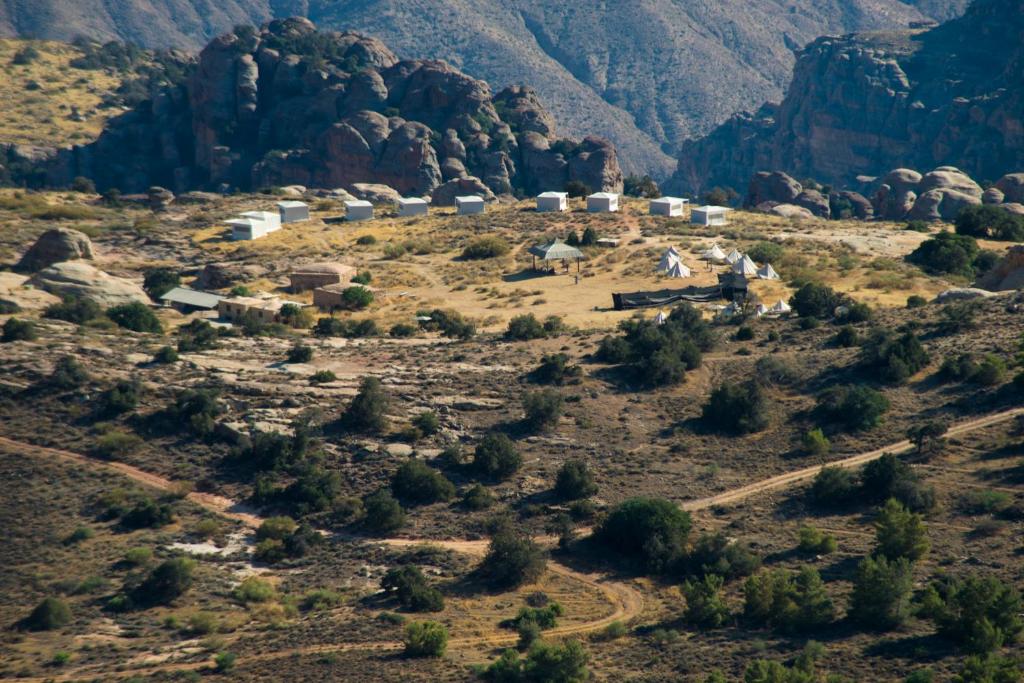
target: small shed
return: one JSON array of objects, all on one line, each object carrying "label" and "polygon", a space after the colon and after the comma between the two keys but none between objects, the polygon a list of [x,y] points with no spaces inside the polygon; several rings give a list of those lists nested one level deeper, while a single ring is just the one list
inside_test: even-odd
[{"label": "small shed", "polygon": [[159,297],[163,305],[171,307],[184,313],[189,313],[199,310],[213,310],[217,309],[219,301],[226,297],[185,287],[175,287]]},{"label": "small shed", "polygon": [[428,204],[426,200],[417,197],[407,198],[398,198],[398,217],[405,217],[428,215]]},{"label": "small shed", "polygon": [[267,233],[273,232],[281,228],[281,217],[279,213],[267,211],[248,211],[240,214],[240,217],[260,221],[265,224]]},{"label": "small shed", "polygon": [[235,241],[252,240],[258,239],[266,236],[268,232],[266,224],[263,221],[250,218],[234,218],[226,221],[226,225],[231,229],[231,239]]},{"label": "small shed", "polygon": [[346,264],[331,262],[323,262],[300,265],[290,275],[290,291],[297,292],[315,289],[319,287],[341,283],[348,283],[356,274],[356,269]]},{"label": "small shed", "polygon": [[369,201],[363,200],[351,200],[343,202],[346,208],[345,220],[349,221],[356,221],[373,219],[374,215],[373,205]]},{"label": "small shed", "polygon": [[565,192],[546,191],[537,196],[536,201],[536,210],[539,212],[563,212],[567,210],[568,204],[568,194]]},{"label": "small shed", "polygon": [[485,209],[485,203],[482,197],[474,195],[468,196],[459,196],[455,197],[455,203],[458,215],[470,215],[483,213]]},{"label": "small shed", "polygon": [[281,224],[286,224],[307,221],[310,217],[308,204],[304,202],[292,200],[278,202],[277,205]]},{"label": "small shed", "polygon": [[567,244],[563,241],[559,239],[555,239],[547,244],[530,247],[528,251],[533,257],[533,267],[536,271],[536,259],[539,258],[544,262],[555,261],[562,261],[566,263],[566,269],[568,269],[568,262],[574,259],[577,263],[577,270],[579,273],[580,267],[580,261],[585,258],[584,254],[577,248]]},{"label": "small shed", "polygon": [[649,204],[649,214],[672,217],[678,217],[682,216],[689,200],[675,197],[661,197],[656,199],[652,199]]},{"label": "small shed", "polygon": [[603,192],[598,192],[587,196],[587,208],[588,212],[602,213],[603,212],[617,212],[619,209],[619,195],[615,193]]},{"label": "small shed", "polygon": [[732,209],[726,207],[706,205],[707,206],[696,207],[691,210],[690,222],[695,225],[710,226],[723,226],[727,224],[726,214]]}]

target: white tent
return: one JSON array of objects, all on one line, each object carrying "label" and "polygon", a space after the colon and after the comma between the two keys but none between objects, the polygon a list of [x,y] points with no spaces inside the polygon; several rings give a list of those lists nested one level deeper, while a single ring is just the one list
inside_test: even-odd
[{"label": "white tent", "polygon": [[734,248],[725,258],[726,262],[730,264],[734,264],[739,261],[743,259],[743,254]]},{"label": "white tent", "polygon": [[779,280],[780,278],[779,274],[773,268],[770,263],[767,263],[757,271],[757,276],[759,279],[772,280]]},{"label": "white tent", "polygon": [[457,196],[455,202],[458,215],[470,215],[483,213],[485,210],[485,202],[482,197],[475,195]]},{"label": "white tent", "polygon": [[661,197],[650,201],[649,206],[649,213],[652,215],[658,215],[674,217],[683,215],[684,208],[688,203],[687,199],[672,197]]},{"label": "white tent", "polygon": [[768,313],[770,310],[767,306],[761,303],[756,306],[755,313],[756,317],[760,317]]},{"label": "white tent", "polygon": [[422,215],[427,215],[429,207],[427,201],[421,198],[415,197],[411,197],[407,198],[403,197],[398,199],[398,217],[406,217]]},{"label": "white tent", "polygon": [[669,247],[663,254],[656,268],[657,272],[666,272],[673,267],[675,263],[679,262],[680,256],[678,252],[673,247]]},{"label": "white tent", "polygon": [[563,212],[567,210],[567,202],[568,194],[565,192],[546,191],[538,195],[536,199],[536,210],[539,212]]},{"label": "white tent", "polygon": [[686,278],[691,276],[691,272],[689,268],[677,259],[665,273],[668,277],[675,278]]},{"label": "white tent", "polygon": [[726,260],[726,253],[715,243],[711,248],[702,253],[702,258],[716,263],[720,263]]},{"label": "white tent", "polygon": [[654,319],[654,323],[658,325],[663,325],[668,320],[668,316],[663,311],[659,311]]},{"label": "white tent", "polygon": [[781,299],[773,305],[769,310],[773,313],[782,314],[791,312],[791,307],[783,300]]},{"label": "white tent", "polygon": [[758,273],[756,265],[747,255],[743,255],[740,260],[733,263],[732,272],[738,275],[742,275],[746,277],[754,277]]},{"label": "white tent", "polygon": [[373,219],[374,215],[374,209],[371,202],[364,200],[350,200],[344,202],[346,209],[345,219],[350,222],[354,221],[367,220]]},{"label": "white tent", "polygon": [[588,212],[617,212],[619,209],[619,195],[615,193],[603,192],[597,192],[588,196],[586,202]]}]

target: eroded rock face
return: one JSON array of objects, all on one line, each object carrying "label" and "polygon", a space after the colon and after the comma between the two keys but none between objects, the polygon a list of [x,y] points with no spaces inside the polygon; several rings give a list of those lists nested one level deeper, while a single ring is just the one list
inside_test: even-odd
[{"label": "eroded rock face", "polygon": [[33,275],[29,280],[29,284],[58,296],[70,295],[82,298],[89,298],[104,308],[118,305],[136,302],[150,304],[149,298],[140,285],[128,280],[112,276],[81,260],[53,264]]},{"label": "eroded rock face", "polygon": [[1009,173],[1000,178],[996,183],[994,187],[1003,194],[1003,201],[1007,203],[1024,203],[1024,173]]},{"label": "eroded rock face", "polygon": [[261,277],[267,271],[257,264],[227,263],[211,263],[206,265],[197,277],[193,287],[201,289],[225,289],[240,283]]},{"label": "eroded rock face", "polygon": [[66,228],[55,228],[43,233],[22,257],[16,265],[15,269],[24,272],[34,272],[48,267],[56,263],[83,259],[90,260],[94,258],[94,254],[91,241],[88,236],[79,231]]},{"label": "eroded rock face", "polygon": [[353,186],[353,192],[358,199],[369,201],[374,204],[395,203],[400,199],[402,195],[394,189],[386,185],[369,183],[355,183]]},{"label": "eroded rock face", "polygon": [[762,171],[757,173],[751,178],[744,204],[749,207],[757,206],[766,202],[783,204],[792,203],[803,190],[802,185],[797,181],[787,174],[779,171],[771,172]]},{"label": "eroded rock face", "polygon": [[769,207],[765,206],[768,213],[785,218],[801,220],[810,220],[815,218],[814,214],[805,207],[799,206],[793,204],[783,203]]},{"label": "eroded rock face", "polygon": [[486,201],[494,201],[496,198],[493,192],[477,177],[466,177],[451,180],[435,189],[431,196],[431,204],[438,206],[454,206],[456,196],[479,195]]},{"label": "eroded rock face", "polygon": [[[116,186],[125,193],[142,192],[154,184],[179,192],[199,188],[235,187],[245,190],[269,186],[344,187],[350,191],[355,183],[385,184],[405,195],[423,195],[454,179],[476,176],[494,193],[534,192],[540,189],[560,190],[569,180],[580,180],[595,190],[621,191],[622,175],[614,148],[605,139],[587,138],[581,142],[557,139],[553,120],[532,89],[516,85],[493,97],[488,85],[435,60],[401,61],[378,40],[351,33],[318,32],[306,19],[273,20],[255,35],[222,34],[201,51],[188,82],[159,91],[152,101],[116,119],[95,143],[63,153],[51,168],[51,181],[66,184],[77,174],[93,178],[101,190]],[[326,59],[312,59],[314,53],[333,55]]]}]

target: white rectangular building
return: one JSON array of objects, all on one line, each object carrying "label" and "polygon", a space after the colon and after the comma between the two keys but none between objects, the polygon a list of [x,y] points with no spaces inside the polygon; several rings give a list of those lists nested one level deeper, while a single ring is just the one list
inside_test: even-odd
[{"label": "white rectangular building", "polygon": [[425,199],[413,197],[414,198],[400,198],[398,201],[398,217],[404,217],[419,216],[428,214],[428,204]]},{"label": "white rectangular building", "polygon": [[240,214],[240,217],[261,221],[266,225],[266,232],[269,233],[281,229],[281,218],[279,213],[268,211],[248,211]]},{"label": "white rectangular building", "polygon": [[731,209],[719,206],[702,206],[691,209],[691,216],[690,220],[691,224],[706,226],[723,226],[727,224],[727,220],[726,215]]},{"label": "white rectangular building", "polygon": [[587,196],[587,208],[588,212],[615,212],[619,210],[619,195],[615,193],[602,192],[598,192]]},{"label": "white rectangular building", "polygon": [[290,200],[278,202],[277,206],[279,213],[280,223],[285,224],[307,221],[310,217],[309,211],[309,207],[305,202]]},{"label": "white rectangular building", "polygon": [[686,206],[689,200],[675,197],[661,197],[650,201],[649,206],[649,211],[650,215],[656,215],[672,217],[678,217],[683,215]]},{"label": "white rectangular building", "polygon": [[537,196],[536,201],[536,210],[539,212],[563,212],[567,210],[568,201],[568,193],[562,192],[546,191]]},{"label": "white rectangular building", "polygon": [[485,209],[485,203],[482,197],[473,195],[469,196],[459,196],[455,198],[455,202],[458,215],[470,215],[483,213]]},{"label": "white rectangular building", "polygon": [[252,240],[258,239],[264,237],[268,234],[267,226],[263,221],[250,218],[244,218],[238,217],[226,221],[226,225],[231,229],[231,239],[235,241]]},{"label": "white rectangular building", "polygon": [[356,221],[373,219],[374,215],[373,210],[373,206],[369,201],[361,200],[352,200],[343,202],[346,208],[346,213],[345,217],[347,221]]}]

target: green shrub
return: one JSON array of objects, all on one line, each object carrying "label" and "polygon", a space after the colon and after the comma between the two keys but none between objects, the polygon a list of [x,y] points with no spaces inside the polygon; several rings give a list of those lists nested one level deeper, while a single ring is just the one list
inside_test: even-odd
[{"label": "green shrub", "polygon": [[579,378],[582,374],[582,368],[577,365],[570,365],[568,356],[563,353],[544,355],[540,365],[532,374],[532,378],[536,383],[545,384],[564,385],[570,381]]},{"label": "green shrub", "polygon": [[307,363],[313,359],[313,349],[309,346],[301,343],[297,343],[289,349],[287,356],[287,363]]},{"label": "green shrub", "polygon": [[564,609],[560,603],[556,602],[550,602],[542,607],[522,607],[514,618],[505,625],[518,629],[523,623],[532,623],[537,625],[541,631],[557,627],[557,618],[564,615]]},{"label": "green shrub", "polygon": [[724,579],[714,574],[706,574],[701,581],[687,581],[683,586],[682,590],[686,600],[686,609],[685,618],[687,622],[698,626],[710,628],[717,628],[723,625],[730,616],[730,612],[721,595]]},{"label": "green shrub", "polygon": [[149,306],[138,302],[134,302],[111,307],[106,312],[107,317],[120,327],[137,332],[162,333],[163,329],[159,320]]},{"label": "green shrub", "polygon": [[142,385],[136,378],[132,380],[118,380],[113,387],[104,392],[101,398],[102,412],[107,415],[119,415],[133,410],[137,407],[143,390]]},{"label": "green shrub", "polygon": [[419,460],[411,459],[403,462],[391,480],[391,490],[397,498],[407,503],[414,504],[427,504],[449,500],[455,495],[455,487],[444,475]]},{"label": "green shrub", "polygon": [[522,459],[515,446],[514,442],[505,434],[498,432],[489,432],[483,438],[474,451],[473,467],[480,473],[490,477],[501,479],[507,479],[517,472],[522,463]]},{"label": "green shrub", "polygon": [[684,555],[691,526],[690,515],[665,499],[643,498],[632,498],[621,503],[611,511],[596,531],[595,538],[606,549],[620,556],[637,561],[646,571],[660,573],[667,570]]},{"label": "green shrub", "polygon": [[591,678],[586,666],[590,656],[578,641],[570,640],[560,645],[537,640],[530,647],[525,657],[521,660],[515,650],[510,649],[506,650],[480,674],[483,679],[495,683],[581,683]]},{"label": "green shrub", "polygon": [[816,476],[809,492],[810,498],[814,505],[821,508],[828,508],[841,507],[853,502],[859,491],[859,486],[853,473],[849,470],[835,466],[822,467]]},{"label": "green shrub", "polygon": [[301,610],[311,612],[323,611],[337,607],[343,603],[343,596],[337,592],[325,589],[316,589],[309,592],[304,595],[301,603]]},{"label": "green shrub", "polygon": [[47,597],[35,607],[31,614],[26,617],[23,623],[26,628],[35,631],[45,631],[58,629],[70,623],[72,616],[69,606],[62,600],[52,597]]},{"label": "green shrub", "polygon": [[909,309],[914,309],[923,307],[927,305],[927,300],[923,297],[919,295],[912,295],[907,298],[906,307]]},{"label": "green shrub", "polygon": [[160,364],[168,364],[176,362],[178,359],[178,353],[172,346],[163,346],[153,355],[153,362]]},{"label": "green shrub", "polygon": [[256,576],[249,576],[243,580],[233,591],[233,597],[239,602],[243,604],[258,603],[264,603],[272,600],[276,597],[277,593],[273,585],[267,581]]},{"label": "green shrub", "polygon": [[217,329],[206,320],[197,319],[191,321],[186,325],[181,326],[178,330],[178,352],[192,352],[216,348],[220,335]]},{"label": "green shrub", "polygon": [[819,427],[806,431],[801,440],[803,450],[806,454],[816,456],[823,456],[829,453],[831,446],[830,442]]},{"label": "green shrub", "polygon": [[837,550],[837,543],[834,536],[823,532],[813,527],[807,526],[803,526],[799,531],[799,539],[798,550],[804,554],[817,555],[831,554]]},{"label": "green shrub", "polygon": [[505,334],[506,339],[522,341],[538,339],[546,337],[547,335],[543,325],[532,313],[525,314],[513,317],[509,322]]},{"label": "green shrub", "polygon": [[789,303],[793,310],[801,317],[812,317],[822,319],[827,319],[832,317],[836,308],[849,302],[847,297],[820,283],[810,282],[802,286],[791,298]]},{"label": "green shrub", "polygon": [[58,667],[64,666],[72,659],[72,653],[65,651],[58,651],[53,656],[51,660],[51,665]]},{"label": "green shrub", "polygon": [[17,341],[31,341],[36,339],[37,335],[34,324],[30,321],[12,317],[7,320],[3,326],[2,336],[0,336],[0,342],[5,343]]},{"label": "green shrub", "polygon": [[464,493],[462,500],[462,505],[470,510],[482,510],[490,507],[495,503],[493,494],[485,487],[480,484],[475,484]]},{"label": "green shrub", "polygon": [[701,534],[682,565],[690,575],[701,576],[712,574],[728,579],[750,575],[760,567],[760,559],[752,553],[746,544],[734,541],[721,532]]},{"label": "green shrub", "polygon": [[59,389],[66,390],[78,388],[84,385],[90,378],[80,364],[72,356],[65,356],[58,359],[56,363],[53,371],[47,380],[47,384],[52,387]]},{"label": "green shrub", "polygon": [[353,399],[342,416],[342,425],[353,431],[368,433],[381,433],[387,428],[387,418],[386,413],[390,404],[390,398],[381,381],[375,377],[365,377],[362,381],[359,392]]},{"label": "green shrub", "polygon": [[941,275],[957,275],[970,278],[975,276],[975,262],[979,255],[980,251],[974,237],[946,232],[941,232],[930,239],[923,242],[912,252],[905,257],[907,261],[916,265],[926,272]]},{"label": "green shrub", "polygon": [[143,288],[153,301],[157,301],[163,295],[172,289],[180,285],[180,276],[177,271],[166,268],[156,268],[145,271],[144,278]]},{"label": "green shrub", "polygon": [[427,621],[425,622],[414,622],[407,625],[405,630],[404,639],[405,655],[409,657],[441,657],[445,652],[448,640],[448,631],[441,623]]},{"label": "green shrub", "polygon": [[935,494],[933,489],[924,485],[915,471],[893,454],[887,454],[865,465],[861,472],[861,485],[860,498],[866,502],[883,503],[893,497],[912,511],[923,512],[933,509],[935,501]]},{"label": "green shrub", "polygon": [[214,657],[215,670],[219,673],[227,673],[235,669],[237,657],[234,653],[228,652],[220,652]]},{"label": "green shrub", "polygon": [[778,263],[783,260],[785,253],[784,248],[780,245],[773,242],[762,241],[756,243],[747,249],[746,254],[753,260],[760,263]]},{"label": "green shrub", "polygon": [[408,323],[396,323],[390,328],[389,333],[390,336],[396,338],[408,338],[414,336],[417,328],[415,326]]},{"label": "green shrub", "polygon": [[989,239],[1019,242],[1024,240],[1024,217],[1012,213],[1001,207],[990,205],[966,206],[960,211],[955,220],[955,228],[957,234]]},{"label": "green shrub", "polygon": [[257,540],[272,539],[282,541],[296,532],[298,525],[292,518],[285,516],[275,516],[266,518],[261,524],[256,533]]},{"label": "green shrub", "polygon": [[56,319],[77,324],[83,324],[102,316],[102,309],[95,301],[86,297],[77,297],[70,295],[65,295],[60,303],[50,305],[43,311],[43,318]]},{"label": "green shrub", "polygon": [[494,258],[503,256],[509,253],[511,249],[510,245],[502,238],[495,236],[483,236],[473,240],[463,249],[462,258],[470,260],[476,260]]},{"label": "green shrub", "polygon": [[369,234],[360,236],[356,241],[356,244],[363,246],[373,245],[377,243],[377,239],[374,235]]},{"label": "green shrub", "polygon": [[[966,658],[961,671],[952,679],[952,683],[1019,683],[1024,675],[1019,661],[1011,657],[1004,657],[990,653],[986,655],[972,655]],[[908,683],[932,683],[932,679],[913,682],[908,678]]]},{"label": "green shrub", "polygon": [[890,629],[902,626],[910,616],[913,585],[913,574],[911,561],[903,557],[892,561],[883,556],[869,557],[864,558],[858,565],[852,592],[850,596],[848,613],[850,618],[857,623],[873,629]]},{"label": "green shrub", "polygon": [[890,403],[883,395],[871,388],[861,385],[839,386],[829,388],[819,396],[815,414],[823,420],[843,425],[848,431],[861,431],[875,428],[881,423],[882,415],[890,408]]},{"label": "green shrub", "polygon": [[562,465],[557,474],[554,489],[556,495],[563,500],[575,500],[589,497],[597,493],[598,488],[593,475],[585,461],[581,460],[567,460]]},{"label": "green shrub", "polygon": [[861,342],[860,336],[856,329],[850,325],[845,325],[839,329],[833,340],[836,346],[843,348],[848,348],[858,346]]},{"label": "green shrub", "polygon": [[443,610],[444,602],[442,594],[435,588],[431,587],[420,569],[412,565],[405,565],[400,567],[389,569],[381,580],[381,588],[388,593],[394,593],[402,606],[414,612],[437,612]]},{"label": "green shrub", "polygon": [[412,421],[412,425],[424,436],[431,436],[440,431],[440,420],[435,412],[428,410],[417,415]]},{"label": "green shrub", "polygon": [[152,550],[150,548],[142,547],[134,547],[125,552],[124,561],[133,566],[142,566],[146,565],[152,560],[153,554]]},{"label": "green shrub", "polygon": [[320,370],[310,375],[309,382],[316,385],[333,382],[337,380],[337,376],[331,370]]},{"label": "green shrub", "polygon": [[375,321],[371,319],[341,319],[328,317],[319,319],[313,328],[313,335],[323,337],[332,337],[361,338],[379,336],[380,330]]},{"label": "green shrub", "polygon": [[921,601],[920,615],[935,622],[939,635],[974,653],[988,653],[1005,645],[1018,642],[1024,625],[1021,615],[1024,605],[1018,590],[995,577],[968,576],[964,578],[949,578],[933,583],[927,590]]},{"label": "green shrub", "polygon": [[889,499],[880,511],[875,521],[877,553],[891,560],[905,558],[911,561],[919,560],[928,552],[930,545],[921,515],[908,511],[897,499]]},{"label": "green shrub", "polygon": [[158,503],[151,498],[145,497],[140,500],[121,517],[121,524],[130,529],[157,528],[171,524],[174,520],[173,510],[170,505]]},{"label": "green shrub", "polygon": [[862,346],[860,357],[861,366],[879,380],[891,383],[902,383],[929,364],[930,358],[917,337],[912,333],[908,332],[898,336],[888,331],[876,330]]},{"label": "green shrub", "polygon": [[429,331],[439,331],[446,337],[464,340],[472,338],[476,332],[474,324],[455,311],[435,309],[428,312],[417,312],[418,316],[428,317],[429,321],[420,322],[421,327]]},{"label": "green shrub", "polygon": [[498,589],[511,589],[538,579],[546,568],[546,560],[542,549],[530,538],[507,528],[502,528],[495,533],[490,542],[487,553],[478,570],[480,574],[491,587]]},{"label": "green shrub", "polygon": [[99,436],[96,441],[95,450],[98,455],[105,458],[121,458],[137,450],[144,442],[140,437],[134,434],[114,429]]},{"label": "green shrub", "polygon": [[405,524],[405,513],[398,501],[385,489],[381,489],[363,499],[363,506],[365,514],[363,520],[363,525],[371,531],[379,533],[393,532]]},{"label": "green shrub", "polygon": [[754,382],[749,382],[742,385],[725,383],[715,388],[702,411],[702,419],[707,426],[721,432],[735,434],[745,434],[761,431],[768,426],[767,402],[760,386]]},{"label": "green shrub", "polygon": [[522,399],[524,414],[524,426],[533,431],[549,431],[556,427],[563,411],[564,405],[564,400],[561,394],[553,389],[541,389],[543,390],[525,393]]},{"label": "green shrub", "polygon": [[778,629],[787,632],[811,631],[829,624],[834,619],[834,606],[826,591],[817,570],[810,567],[804,567],[796,573],[783,569],[776,569],[752,576],[744,584],[745,607],[744,614],[753,623]]},{"label": "green shrub", "polygon": [[361,310],[370,306],[374,300],[374,295],[371,290],[363,286],[352,286],[342,290],[341,295],[342,307],[349,310]]},{"label": "green shrub", "polygon": [[188,558],[180,557],[167,560],[162,563],[152,570],[145,580],[136,587],[132,594],[134,602],[141,605],[148,605],[167,604],[186,592],[192,585],[196,562]]},{"label": "green shrub", "polygon": [[674,309],[665,324],[659,325],[650,320],[633,318],[619,323],[623,337],[606,337],[600,345],[595,358],[603,362],[626,366],[638,382],[651,387],[675,384],[682,381],[686,372],[700,367],[703,352],[715,347],[716,339],[708,323],[704,321],[701,312],[687,303]]}]

